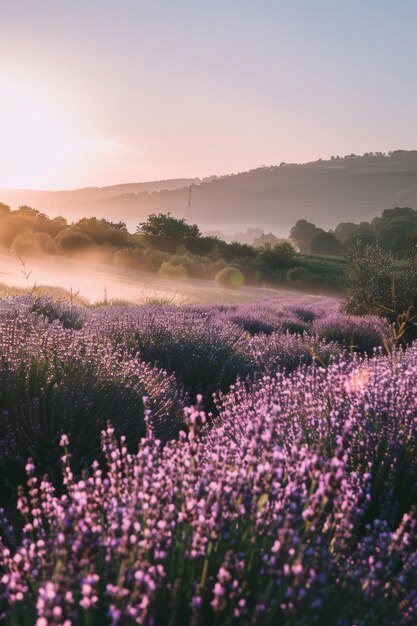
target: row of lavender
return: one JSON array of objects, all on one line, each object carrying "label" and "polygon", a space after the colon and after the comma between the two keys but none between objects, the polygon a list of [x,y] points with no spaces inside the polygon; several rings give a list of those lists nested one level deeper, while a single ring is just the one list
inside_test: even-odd
[{"label": "row of lavender", "polygon": [[[2,524],[0,595],[6,625],[25,625],[224,624],[412,624],[417,621],[415,508],[417,501],[417,401],[413,393],[417,372],[417,347],[395,348],[387,355],[377,348],[387,342],[389,330],[379,319],[350,317],[316,308],[282,307],[271,301],[228,307],[135,307],[89,311],[29,299],[2,303],[0,315],[1,381],[0,468],[9,521]],[[19,490],[16,515],[9,501],[16,482],[23,482],[26,470],[28,487]],[[189,399],[200,393],[198,399],[213,408],[208,416],[199,407],[186,409]]]}]

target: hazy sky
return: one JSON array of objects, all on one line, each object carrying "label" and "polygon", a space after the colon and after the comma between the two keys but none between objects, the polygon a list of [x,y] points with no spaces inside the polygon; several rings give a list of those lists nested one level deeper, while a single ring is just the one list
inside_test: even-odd
[{"label": "hazy sky", "polygon": [[417,148],[417,1],[411,0],[129,0],[0,0],[0,187],[64,188],[186,176],[201,176],[246,170],[264,164],[299,162],[332,155],[401,148]]}]

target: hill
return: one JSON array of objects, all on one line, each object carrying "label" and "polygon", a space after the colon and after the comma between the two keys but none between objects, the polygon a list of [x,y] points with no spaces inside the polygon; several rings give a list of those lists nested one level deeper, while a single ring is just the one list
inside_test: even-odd
[{"label": "hill", "polygon": [[342,221],[370,220],[384,209],[399,205],[417,208],[417,151],[398,150],[387,154],[371,153],[361,156],[351,155],[303,164],[282,164],[278,166],[262,167],[247,172],[206,179],[181,179],[58,192],[0,190],[0,201],[8,203],[15,207],[21,204],[28,204],[51,215],[62,214],[71,219],[95,215],[113,220],[124,220],[131,230],[151,212],[171,211],[174,216],[183,217],[186,212],[190,185],[192,184],[192,220],[202,228],[220,228],[225,231],[239,227],[262,227],[284,236],[297,219],[304,218],[324,228],[333,228]]}]

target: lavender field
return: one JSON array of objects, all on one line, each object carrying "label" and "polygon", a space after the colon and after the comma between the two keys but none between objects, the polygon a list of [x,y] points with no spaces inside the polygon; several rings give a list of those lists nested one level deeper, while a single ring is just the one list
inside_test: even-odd
[{"label": "lavender field", "polygon": [[67,303],[29,296],[0,300],[0,498],[0,622],[10,626],[115,626],[141,624],[149,626],[306,626],[312,624],[342,626],[417,624],[417,546],[416,523],[417,487],[417,346],[394,341],[391,326],[380,318],[348,315],[323,303],[284,302],[273,298],[233,305],[152,305],[80,309]]}]

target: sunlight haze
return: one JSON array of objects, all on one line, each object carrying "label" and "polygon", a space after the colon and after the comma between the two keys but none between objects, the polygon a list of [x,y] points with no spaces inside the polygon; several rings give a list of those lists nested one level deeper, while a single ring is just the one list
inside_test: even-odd
[{"label": "sunlight haze", "polygon": [[417,5],[410,1],[330,2],[235,1],[221,2],[102,0],[59,2],[48,0],[0,0],[0,188],[60,189],[123,182],[229,173],[282,162],[302,162],[335,154],[416,147],[417,141],[414,106],[417,94],[417,85],[413,77],[413,64],[417,51],[415,33]]}]

